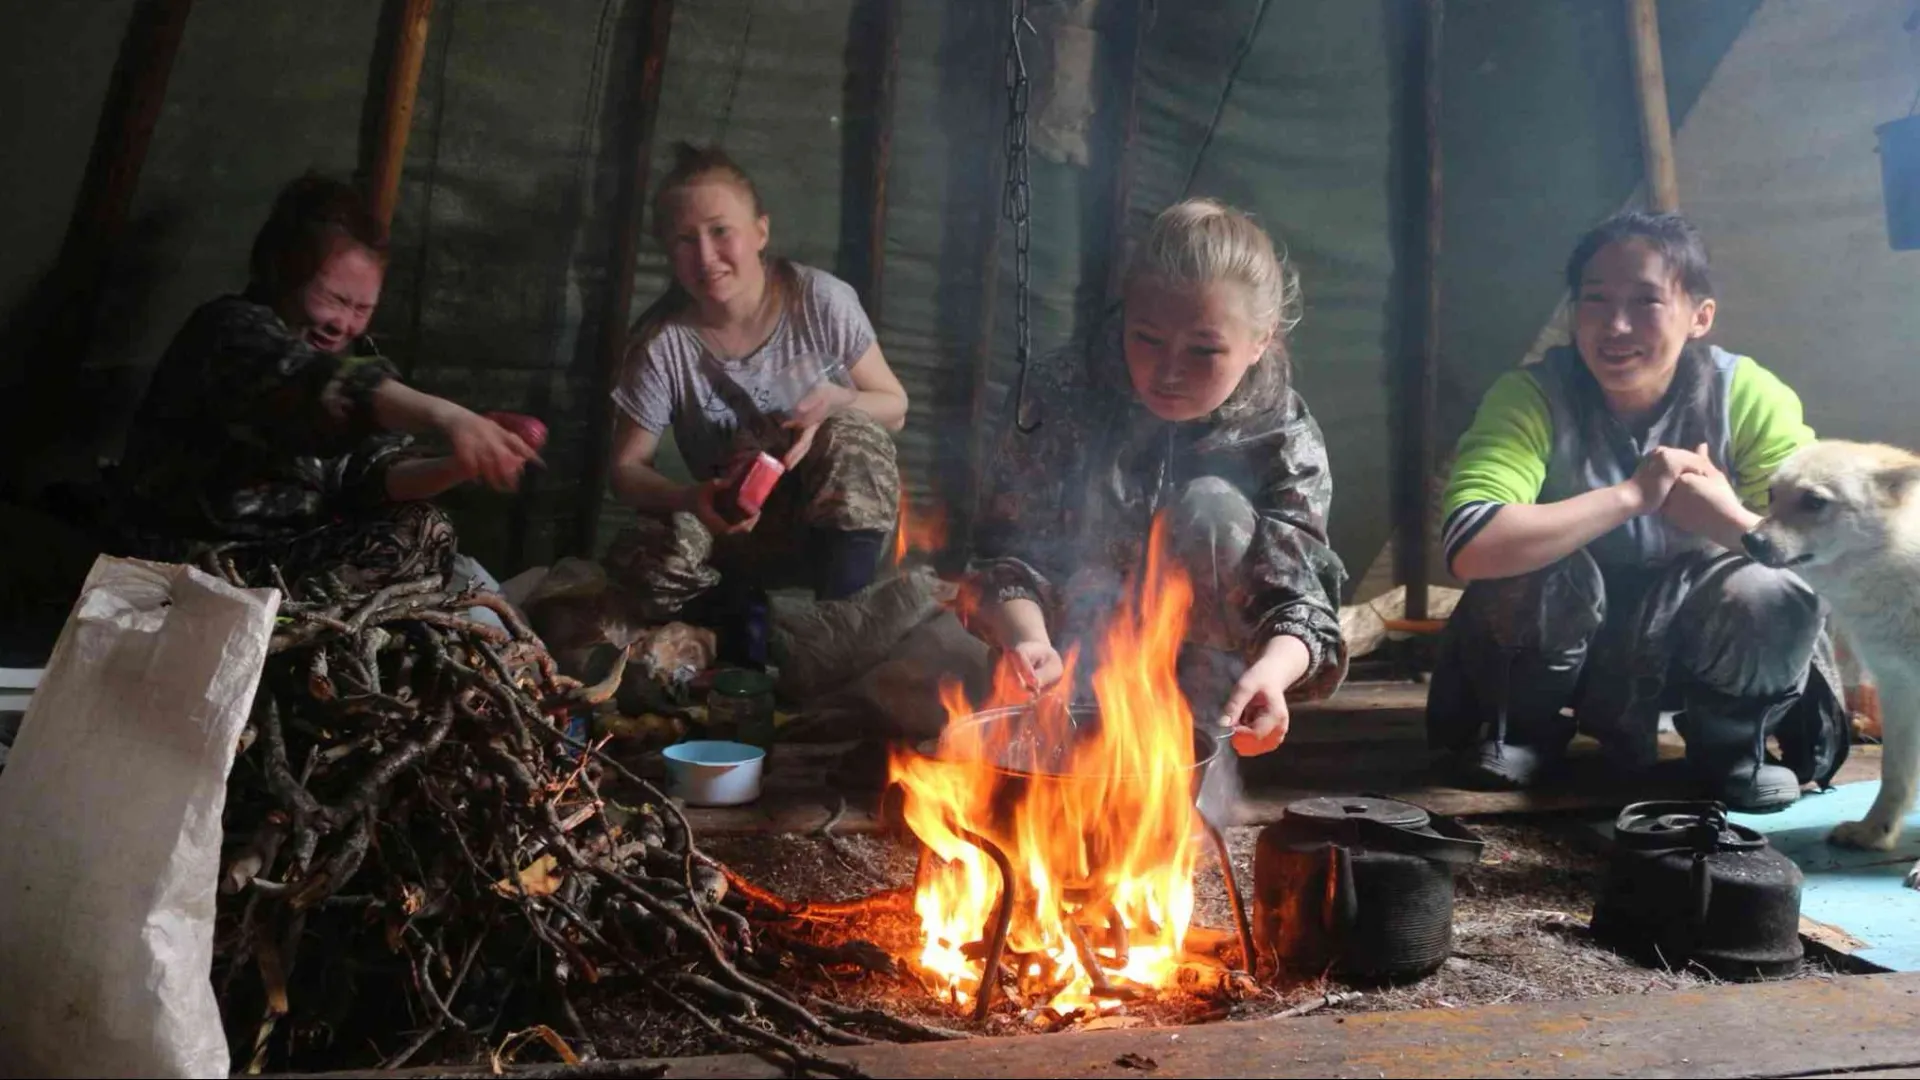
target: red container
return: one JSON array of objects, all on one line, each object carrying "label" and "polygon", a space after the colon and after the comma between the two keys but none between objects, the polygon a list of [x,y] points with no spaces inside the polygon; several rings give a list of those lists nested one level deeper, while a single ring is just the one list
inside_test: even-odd
[{"label": "red container", "polygon": [[522,439],[536,453],[542,449],[547,440],[548,433],[545,424],[535,417],[510,412],[497,411],[484,414],[487,419]]},{"label": "red container", "polygon": [[738,520],[743,520],[759,513],[768,497],[785,470],[784,466],[779,460],[762,451],[747,466],[733,488],[732,504]]}]

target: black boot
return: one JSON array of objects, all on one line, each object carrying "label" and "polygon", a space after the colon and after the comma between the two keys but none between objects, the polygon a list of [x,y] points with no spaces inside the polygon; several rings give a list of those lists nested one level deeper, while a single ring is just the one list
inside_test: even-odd
[{"label": "black boot", "polygon": [[1764,813],[1792,805],[1800,795],[1800,778],[1794,770],[1768,760],[1767,737],[1783,724],[1813,680],[1809,668],[1820,639],[1823,619],[1820,601],[1798,577],[1729,554],[1683,566],[1687,595],[1671,619],[1674,662],[1683,696],[1683,712],[1675,723],[1686,742],[1688,763],[1713,796],[1733,808]]},{"label": "black boot", "polygon": [[1583,551],[1530,575],[1472,583],[1449,620],[1430,687],[1427,718],[1430,745],[1449,751],[1450,770],[1464,787],[1499,790],[1531,787],[1563,756],[1575,732],[1575,720],[1562,712],[1572,702],[1588,659],[1589,645],[1604,618],[1605,600],[1601,571]]},{"label": "black boot", "polygon": [[1798,800],[1802,786],[1793,770],[1769,760],[1765,738],[1798,701],[1798,692],[1770,699],[1734,698],[1711,691],[1690,688],[1676,726],[1686,742],[1687,761],[1710,796],[1736,810],[1761,813],[1783,810]]},{"label": "black boot", "polygon": [[1563,757],[1575,733],[1575,720],[1562,712],[1565,704],[1571,700],[1580,674],[1583,655],[1570,658],[1502,650],[1503,656],[1481,685],[1492,691],[1492,700],[1486,703],[1492,726],[1483,740],[1455,755],[1454,770],[1461,786],[1483,790],[1514,790],[1532,787]]},{"label": "black boot", "polygon": [[815,590],[818,599],[824,601],[844,599],[867,587],[875,578],[888,533],[874,530],[848,531],[820,529],[815,532],[816,585]]}]

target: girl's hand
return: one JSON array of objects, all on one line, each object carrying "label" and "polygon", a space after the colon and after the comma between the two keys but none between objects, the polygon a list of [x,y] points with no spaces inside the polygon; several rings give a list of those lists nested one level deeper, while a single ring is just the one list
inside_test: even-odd
[{"label": "girl's hand", "polygon": [[788,415],[785,427],[796,430],[817,428],[828,417],[852,404],[857,399],[857,392],[830,382],[824,382],[803,397],[793,408]]},{"label": "girl's hand", "polygon": [[1028,689],[1036,692],[1048,689],[1058,683],[1064,674],[1064,661],[1050,642],[1043,640],[1028,640],[1014,643],[1008,650],[1010,660],[1014,665],[1024,684],[1029,676],[1034,680]]},{"label": "girl's hand", "polygon": [[1282,744],[1289,729],[1290,714],[1284,695],[1303,675],[1311,657],[1304,643],[1293,637],[1284,635],[1271,640],[1260,658],[1243,673],[1222,711],[1217,724],[1231,734],[1234,749],[1243,756],[1255,756],[1269,752]]},{"label": "girl's hand", "polygon": [[1694,474],[1713,474],[1718,472],[1706,455],[1704,444],[1697,453],[1670,447],[1658,447],[1642,459],[1634,474],[1626,484],[1626,490],[1634,498],[1635,516],[1641,516],[1659,511],[1676,483],[1684,476]]},{"label": "girl's hand", "polygon": [[[1674,485],[1661,509],[1661,516],[1689,533],[1709,539],[1733,551],[1742,551],[1739,538],[1758,524],[1760,518],[1743,505],[1727,477],[1708,462],[1705,470],[1684,474]],[[1703,444],[1696,453],[1704,459],[1707,449]]]},{"label": "girl's hand", "polygon": [[447,411],[440,428],[451,445],[452,457],[457,463],[461,480],[480,479],[498,491],[515,491],[527,463],[541,463],[537,453],[523,439],[501,426],[462,407],[455,406]]},{"label": "girl's hand", "polygon": [[730,521],[717,510],[717,503],[731,488],[731,482],[725,479],[713,479],[692,487],[689,509],[709,532],[714,537],[752,532],[761,515],[755,514],[739,522]]},{"label": "girl's hand", "polygon": [[782,460],[789,471],[799,464],[810,448],[821,424],[832,415],[850,406],[857,397],[856,392],[831,383],[825,383],[807,394],[794,408],[783,426],[794,434],[793,441]]},{"label": "girl's hand", "polygon": [[[786,470],[790,471],[796,467],[809,451],[819,428],[818,423],[797,429],[790,447],[782,457],[782,463]],[[788,423],[787,428],[793,428],[793,423]]]}]

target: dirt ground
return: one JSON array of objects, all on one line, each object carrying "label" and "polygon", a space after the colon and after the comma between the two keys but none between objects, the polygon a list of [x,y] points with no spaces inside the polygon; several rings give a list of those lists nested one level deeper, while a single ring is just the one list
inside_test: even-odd
[{"label": "dirt ground", "polygon": [[[1488,844],[1482,863],[1461,877],[1455,910],[1453,954],[1440,971],[1414,985],[1377,990],[1325,1005],[1328,995],[1346,995],[1348,988],[1326,981],[1259,990],[1227,1001],[1213,994],[1203,999],[1178,995],[1128,1006],[1126,1015],[1093,1021],[1100,1026],[1190,1023],[1221,1019],[1258,1019],[1317,1004],[1326,1012],[1443,1008],[1650,992],[1700,985],[1709,980],[1694,973],[1647,969],[1594,944],[1586,929],[1593,893],[1605,871],[1596,851],[1571,841],[1566,830],[1512,822],[1477,825]],[[786,835],[713,838],[703,846],[756,884],[790,899],[851,900],[911,881],[916,856],[910,849],[878,836],[819,837]],[[1005,1013],[974,1030],[952,1006],[933,998],[909,975],[836,980],[822,969],[796,978],[813,992],[851,1006],[870,1006],[932,1025],[964,1028],[988,1035],[1024,1034],[1061,1025]],[[675,1056],[713,1051],[717,1045],[683,1019],[613,996],[582,1005],[583,1020],[604,1058]],[[1232,927],[1230,909],[1221,877],[1209,859],[1199,879],[1196,923],[1217,928]],[[855,928],[857,935],[895,951],[913,940],[914,929],[902,916],[871,919]],[[1255,828],[1231,830],[1229,841],[1241,882],[1250,884]],[[1810,960],[1808,974],[1825,974],[1827,969]]]}]

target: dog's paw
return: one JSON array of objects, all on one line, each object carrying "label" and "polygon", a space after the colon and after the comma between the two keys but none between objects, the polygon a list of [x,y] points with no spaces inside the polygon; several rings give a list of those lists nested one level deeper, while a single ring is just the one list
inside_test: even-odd
[{"label": "dog's paw", "polygon": [[1862,850],[1879,851],[1889,850],[1894,847],[1897,837],[1896,832],[1869,821],[1844,822],[1835,827],[1827,838],[1829,843],[1837,846]]},{"label": "dog's paw", "polygon": [[1904,882],[1905,886],[1911,889],[1920,890],[1920,862],[1916,862],[1913,866],[1910,867],[1905,877]]}]

